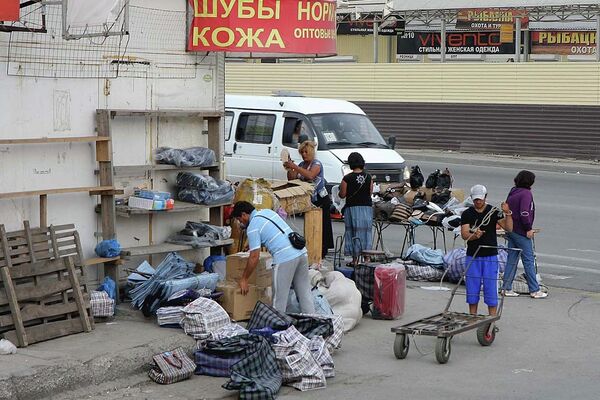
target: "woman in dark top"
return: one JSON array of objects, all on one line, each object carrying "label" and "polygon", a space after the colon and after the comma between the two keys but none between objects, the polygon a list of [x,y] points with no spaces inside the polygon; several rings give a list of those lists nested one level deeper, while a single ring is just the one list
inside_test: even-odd
[{"label": "woman in dark top", "polygon": [[348,156],[348,163],[352,171],[343,178],[340,187],[339,196],[346,199],[346,204],[344,208],[345,235],[344,240],[344,251],[345,255],[352,255],[353,259],[352,263],[355,265],[358,261],[360,249],[354,247],[353,238],[358,237],[364,249],[371,249],[372,245],[372,222],[373,216],[371,195],[373,188],[372,176],[364,172],[365,161],[360,153],[354,152]]}]

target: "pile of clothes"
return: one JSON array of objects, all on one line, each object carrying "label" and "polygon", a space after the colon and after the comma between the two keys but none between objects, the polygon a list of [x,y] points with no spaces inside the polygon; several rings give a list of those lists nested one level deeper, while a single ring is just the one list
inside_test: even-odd
[{"label": "pile of clothes", "polygon": [[[457,283],[465,273],[468,266],[466,260],[466,248],[457,248],[450,251],[445,254],[439,249],[435,250],[418,244],[414,244],[408,249],[405,256],[401,262],[403,263],[407,272],[407,278],[411,280],[424,281],[445,281]],[[503,274],[507,259],[508,251],[501,247],[498,251],[498,256],[499,272]]]},{"label": "pile of clothes", "polygon": [[[177,298],[181,298],[182,293],[192,297],[195,295],[184,291],[205,289],[204,294],[211,295],[215,290],[220,276],[215,273],[205,273],[198,274],[194,273],[195,263],[187,261],[177,253],[173,252],[167,255],[155,270],[146,262],[142,263],[135,273],[131,275],[128,280],[132,287],[129,291],[133,307],[141,310],[145,316],[153,315],[161,306],[174,306],[173,301]],[[198,295],[203,295],[200,291]]]}]

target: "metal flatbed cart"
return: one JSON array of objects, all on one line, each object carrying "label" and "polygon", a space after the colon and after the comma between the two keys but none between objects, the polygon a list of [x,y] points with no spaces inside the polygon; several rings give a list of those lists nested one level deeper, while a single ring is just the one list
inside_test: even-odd
[{"label": "metal flatbed cart", "polygon": [[[409,349],[409,335],[421,335],[437,337],[435,352],[436,360],[441,364],[447,363],[451,353],[451,339],[457,334],[476,329],[478,342],[483,346],[489,346],[494,342],[497,330],[494,323],[500,319],[502,313],[504,298],[503,294],[500,298],[497,310],[497,315],[493,316],[479,314],[475,315],[461,312],[450,311],[450,307],[459,288],[464,280],[471,263],[465,269],[464,273],[459,281],[453,289],[444,311],[440,313],[400,326],[391,328],[392,333],[396,334],[394,345],[394,355],[399,359],[403,359],[407,356]],[[491,246],[480,246],[474,256],[478,254],[481,248],[500,248]],[[502,248],[508,251],[516,251],[520,253],[521,249],[511,248]]]}]

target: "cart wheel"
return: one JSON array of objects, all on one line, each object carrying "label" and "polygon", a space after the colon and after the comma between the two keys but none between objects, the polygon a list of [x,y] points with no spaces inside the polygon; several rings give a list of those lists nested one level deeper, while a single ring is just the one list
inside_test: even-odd
[{"label": "cart wheel", "polygon": [[480,326],[477,330],[477,338],[479,343],[483,346],[490,346],[494,342],[496,334],[496,330],[491,323]]},{"label": "cart wheel", "polygon": [[451,351],[451,337],[438,337],[436,345],[435,355],[438,363],[443,364],[447,363],[450,357]]},{"label": "cart wheel", "polygon": [[397,359],[403,359],[406,357],[409,350],[409,339],[407,335],[405,334],[396,334],[396,337],[394,343],[394,355],[395,355]]}]

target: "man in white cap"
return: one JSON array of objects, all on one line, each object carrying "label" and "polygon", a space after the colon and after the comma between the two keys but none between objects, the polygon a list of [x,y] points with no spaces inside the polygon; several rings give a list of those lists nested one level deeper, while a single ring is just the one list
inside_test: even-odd
[{"label": "man in white cap", "polygon": [[497,255],[497,247],[496,224],[498,224],[507,232],[512,232],[512,213],[507,203],[501,202],[501,210],[486,203],[487,193],[486,187],[478,184],[471,188],[471,198],[474,205],[463,212],[461,216],[461,236],[467,243],[467,250],[466,265],[469,266],[465,278],[465,282],[467,295],[466,299],[469,306],[470,314],[476,314],[480,296],[480,289],[483,280],[484,301],[488,307],[490,316],[496,315],[498,302],[498,290],[497,285],[499,269]]}]

